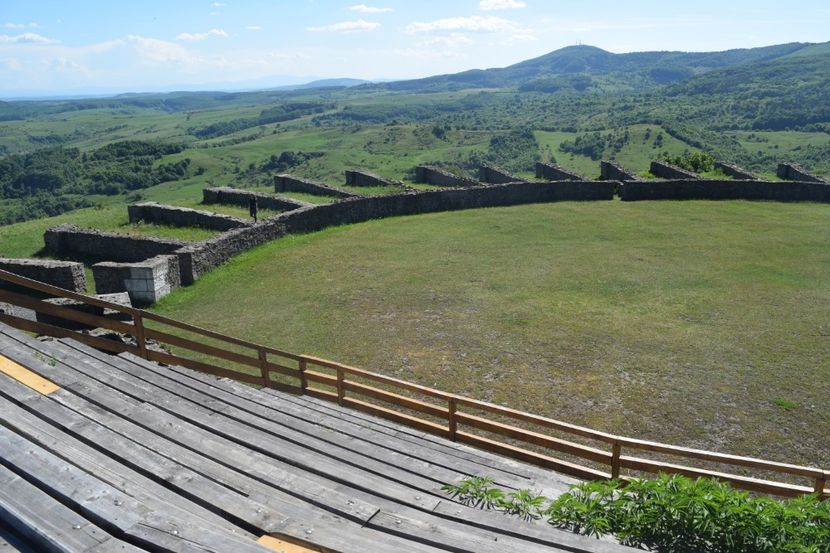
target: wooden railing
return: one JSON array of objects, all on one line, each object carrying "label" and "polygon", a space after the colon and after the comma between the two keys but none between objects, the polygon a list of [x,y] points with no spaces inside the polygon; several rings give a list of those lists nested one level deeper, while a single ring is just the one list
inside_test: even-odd
[{"label": "wooden railing", "polygon": [[[15,291],[0,289],[0,301],[79,324],[108,329],[132,338],[133,344],[90,335],[47,322],[39,322],[9,314],[0,314],[0,322],[21,329],[46,335],[72,338],[88,345],[114,353],[129,352],[150,360],[187,368],[256,385],[321,398],[432,434],[584,479],[629,478],[648,473],[678,473],[693,477],[712,477],[730,482],[733,486],[760,493],[788,497],[817,492],[822,498],[830,497],[827,487],[830,471],[815,468],[675,446],[614,435],[453,394],[308,355],[299,355],[241,340],[143,310],[111,303],[37,282],[0,270],[0,280],[15,286]],[[43,301],[33,295],[61,297],[121,314],[123,321]],[[657,454],[657,459],[631,456],[636,451]],[[685,465],[666,461],[678,457]],[[169,347],[165,350],[154,346],[154,342]],[[760,472],[773,475],[760,478]]]}]

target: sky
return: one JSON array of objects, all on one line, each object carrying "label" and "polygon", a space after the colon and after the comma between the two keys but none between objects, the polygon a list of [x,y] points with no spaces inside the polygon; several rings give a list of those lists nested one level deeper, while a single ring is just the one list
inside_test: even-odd
[{"label": "sky", "polygon": [[373,80],[406,79],[478,68],[502,67],[570,45],[587,44],[617,53],[656,50],[709,51],[762,46],[790,42],[824,42],[830,40],[830,4],[826,0],[752,1],[697,0],[693,2],[650,1],[434,0],[340,0],[137,0],[0,0],[0,98],[78,94],[212,89],[233,90],[296,84],[318,79],[346,77]]}]

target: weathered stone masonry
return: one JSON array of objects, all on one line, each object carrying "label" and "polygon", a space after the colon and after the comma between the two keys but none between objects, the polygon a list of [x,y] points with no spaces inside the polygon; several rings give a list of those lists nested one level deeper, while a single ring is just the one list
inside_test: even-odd
[{"label": "weathered stone masonry", "polygon": [[736,165],[727,163],[722,161],[717,161],[714,165],[716,169],[735,179],[742,180],[761,180],[760,178],[744,170]]},{"label": "weathered stone masonry", "polygon": [[18,259],[0,258],[0,268],[20,276],[76,292],[85,292],[87,285],[83,264],[77,262],[31,259]]},{"label": "weathered stone masonry", "polygon": [[[576,181],[582,181],[587,180],[583,176],[566,170],[558,166],[546,163],[538,162],[535,165],[535,173],[537,178],[544,178],[553,181],[569,180]],[[614,179],[606,179],[610,181]]]},{"label": "weathered stone masonry", "polygon": [[620,186],[620,198],[625,201],[673,199],[742,200],[767,200],[787,202],[794,201],[830,202],[830,185],[818,183],[800,182],[783,182],[732,180],[680,180],[664,181],[651,180],[647,181],[627,181]]},{"label": "weathered stone masonry", "polygon": [[400,182],[391,180],[372,173],[360,170],[347,170],[345,173],[345,184],[350,186],[361,187],[388,186],[401,186]]},{"label": "weathered stone masonry", "polygon": [[128,212],[130,223],[145,222],[178,227],[198,227],[221,231],[225,231],[247,225],[247,221],[236,217],[180,207],[164,205],[153,202],[145,202],[136,204],[128,205]]},{"label": "weathered stone masonry", "polygon": [[457,176],[439,167],[423,165],[415,167],[415,178],[416,182],[429,184],[438,186],[457,187],[471,187],[480,186],[481,183],[469,178]]},{"label": "weathered stone masonry", "polygon": [[104,262],[93,265],[92,269],[98,293],[111,293],[125,291],[129,294],[131,302],[136,305],[146,305],[154,303],[181,285],[179,265],[179,258],[175,255],[161,255],[136,263],[124,263]]},{"label": "weathered stone masonry", "polygon": [[655,160],[650,163],[650,173],[656,177],[668,179],[699,179],[702,177],[695,173],[662,161]]},{"label": "weathered stone masonry", "polygon": [[513,175],[502,169],[491,165],[483,165],[479,167],[479,178],[483,183],[502,184],[513,182],[517,182],[526,180]]},{"label": "weathered stone masonry", "polygon": [[54,256],[80,260],[130,262],[142,261],[158,255],[170,254],[187,244],[186,241],[151,237],[142,237],[83,228],[73,225],[64,224],[48,229],[44,234],[45,250]]},{"label": "weathered stone masonry", "polygon": [[225,187],[218,187],[203,189],[203,204],[227,204],[243,206],[247,208],[251,198],[256,198],[258,207],[264,209],[269,209],[281,211],[286,211],[309,205],[307,203],[292,199],[268,194]]},{"label": "weathered stone masonry", "polygon": [[602,161],[600,164],[601,175],[599,180],[620,181],[637,181],[641,180],[638,176],[626,170],[619,164],[613,161]]},{"label": "weathered stone masonry", "polygon": [[787,180],[803,182],[826,183],[824,180],[808,172],[800,166],[796,164],[784,163],[780,163],[777,168],[777,176],[783,180]]},{"label": "weathered stone masonry", "polygon": [[300,192],[309,194],[342,198],[352,197],[357,195],[325,184],[308,181],[288,174],[283,174],[274,176],[274,190],[276,193],[287,192]]}]

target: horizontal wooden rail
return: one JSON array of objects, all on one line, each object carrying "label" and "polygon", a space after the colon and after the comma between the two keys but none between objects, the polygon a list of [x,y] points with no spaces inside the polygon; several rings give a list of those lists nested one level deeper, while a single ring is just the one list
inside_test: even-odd
[{"label": "horizontal wooden rail", "polygon": [[[133,337],[136,345],[89,335],[57,326],[0,313],[0,322],[31,332],[59,337],[69,337],[96,348],[115,353],[129,352],[160,363],[179,365],[216,376],[331,401],[429,433],[585,479],[630,478],[622,469],[639,473],[678,473],[693,477],[711,477],[730,482],[734,486],[755,492],[787,497],[815,493],[824,498],[830,497],[830,471],[809,467],[676,446],[619,436],[469,398],[312,356],[296,354],[228,336],[157,314],[64,290],[0,270],[0,280],[17,286],[15,291],[0,290],[1,301],[79,323],[108,329]],[[787,482],[624,455],[623,450],[635,450],[757,471],[810,479],[810,485],[798,485]],[[44,295],[66,298],[124,314],[131,322],[118,321],[50,303],[22,294],[20,288]],[[607,467],[608,471],[551,456],[548,452],[555,452]],[[591,446],[548,435],[552,431],[594,441],[597,445]],[[236,370],[205,361],[202,355],[241,365],[249,370]],[[148,340],[176,348],[176,352],[158,350]],[[216,341],[249,351],[245,353],[228,350]],[[297,368],[272,360],[269,356],[297,363]],[[531,430],[505,421],[512,421],[544,430]],[[174,334],[176,330],[190,333],[191,338]],[[182,350],[194,353],[197,358],[186,357]],[[519,442],[530,445],[533,449],[517,446]],[[273,373],[286,377],[275,381]],[[146,321],[152,321],[153,328],[146,328]],[[159,324],[175,330],[161,330]],[[486,433],[487,437],[469,430]]]}]

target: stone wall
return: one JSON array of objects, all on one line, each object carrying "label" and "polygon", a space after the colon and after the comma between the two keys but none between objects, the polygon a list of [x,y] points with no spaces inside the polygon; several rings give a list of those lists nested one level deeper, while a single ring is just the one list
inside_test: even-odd
[{"label": "stone wall", "polygon": [[826,183],[826,181],[808,172],[800,166],[796,164],[784,163],[779,163],[777,169],[777,176],[784,180],[803,182]]},{"label": "stone wall", "polygon": [[830,203],[830,184],[799,182],[782,182],[735,180],[705,180],[627,181],[620,186],[620,198],[625,201],[672,199],[742,200],[767,200],[788,202],[795,201],[804,201]]},{"label": "stone wall", "polygon": [[526,180],[515,176],[500,168],[492,165],[481,165],[479,168],[479,178],[481,182],[495,184],[502,184],[514,182],[518,182]]},{"label": "stone wall", "polygon": [[288,211],[309,205],[307,203],[284,197],[227,187],[203,188],[203,204],[225,204],[238,205],[247,208],[252,197],[256,197],[258,207],[262,209],[269,209],[281,211]]},{"label": "stone wall", "polygon": [[501,185],[481,186],[473,188],[401,193],[393,195],[347,199],[329,204],[315,205],[284,213],[252,226],[233,230],[209,240],[191,244],[177,251],[183,285],[190,284],[214,268],[246,250],[288,234],[311,232],[338,225],[355,223],[386,217],[443,211],[561,201],[611,200],[618,183],[611,181],[600,182],[594,181],[577,182],[565,181],[552,183],[521,182]]},{"label": "stone wall", "polygon": [[[553,181],[569,180],[574,181],[582,181],[587,180],[583,176],[566,170],[556,165],[546,163],[538,162],[535,164],[536,176],[538,178],[542,178]],[[606,180],[614,180],[612,179],[603,179]]]},{"label": "stone wall", "polygon": [[185,241],[161,238],[135,236],[124,234],[83,228],[73,225],[64,224],[48,229],[44,234],[45,251],[51,255],[58,257],[91,261],[104,261],[133,262],[142,261],[158,255],[170,254],[189,243]]},{"label": "stone wall", "polygon": [[744,170],[736,165],[717,160],[714,165],[716,169],[735,179],[742,180],[761,180],[760,178]]},{"label": "stone wall", "polygon": [[104,262],[93,265],[92,269],[97,291],[103,293],[127,292],[133,305],[148,305],[154,303],[182,285],[179,268],[179,259],[174,255],[161,255],[136,263],[126,263]]},{"label": "stone wall", "polygon": [[325,184],[308,181],[288,174],[283,174],[274,176],[274,188],[276,193],[292,191],[324,196],[328,196],[340,198],[352,197],[357,195]]},{"label": "stone wall", "polygon": [[[83,264],[75,262],[33,259],[18,259],[0,258],[0,269],[13,273],[20,276],[62,288],[74,292],[85,292],[87,287],[86,279]],[[0,281],[0,287],[4,286],[4,282]]]},{"label": "stone wall", "polygon": [[476,187],[482,184],[470,178],[457,176],[439,167],[431,166],[417,166],[415,169],[415,178],[416,182],[429,184],[437,186],[456,187]]},{"label": "stone wall", "polygon": [[637,181],[642,180],[636,175],[629,172],[616,162],[614,161],[601,161],[600,166],[601,175],[599,180],[606,181]]},{"label": "stone wall", "polygon": [[651,162],[650,167],[650,173],[658,178],[671,179],[699,179],[702,177],[696,173],[695,173],[665,162],[663,161],[656,160]]},{"label": "stone wall", "polygon": [[361,170],[345,170],[345,184],[350,186],[361,187],[390,186],[401,186],[400,182],[391,180],[375,174]]},{"label": "stone wall", "polygon": [[177,227],[198,227],[220,231],[224,231],[244,226],[249,223],[239,218],[226,215],[180,207],[159,204],[154,202],[144,202],[127,206],[130,223],[136,223],[140,221]]}]

